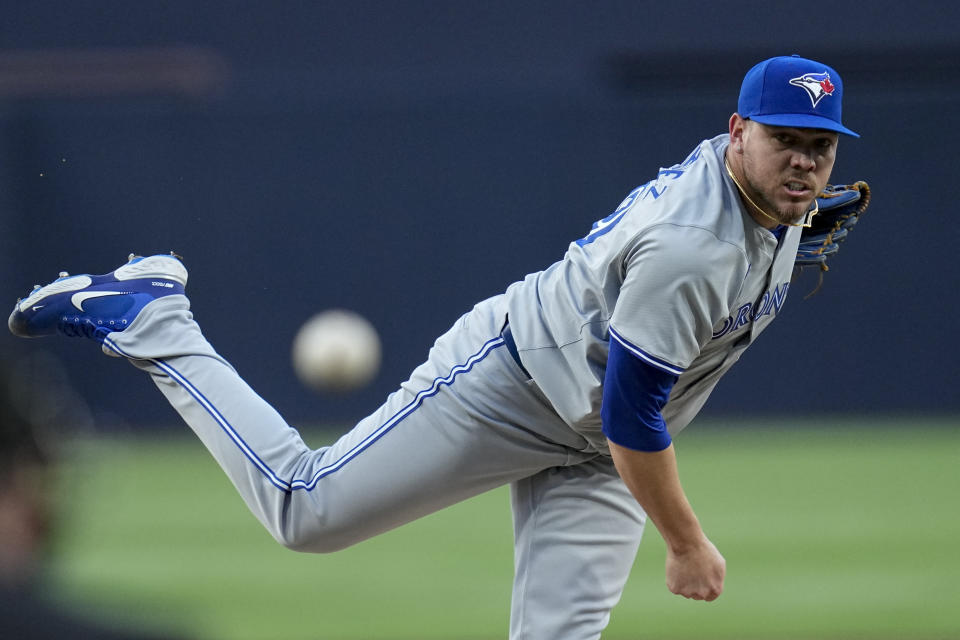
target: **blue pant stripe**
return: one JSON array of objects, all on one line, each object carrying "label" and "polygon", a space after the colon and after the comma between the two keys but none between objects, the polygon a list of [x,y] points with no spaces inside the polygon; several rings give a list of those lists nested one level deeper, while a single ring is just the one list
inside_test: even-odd
[{"label": "blue pant stripe", "polygon": [[415,398],[360,443],[332,464],[318,470],[306,484],[301,481],[293,481],[294,488],[304,488],[308,490],[314,488],[320,479],[336,471],[400,423],[422,404],[424,400],[437,394],[443,386],[450,386],[458,375],[470,371],[474,365],[481,361],[490,353],[492,349],[504,345],[502,337],[498,336],[484,344],[478,352],[472,356],[462,365],[455,366],[447,376],[435,378],[431,386],[417,394]]},{"label": "blue pant stripe", "polygon": [[[418,393],[412,401],[335,462],[316,471],[309,480],[294,480],[287,482],[283,480],[258,456],[217,408],[184,376],[167,362],[160,359],[146,359],[151,363],[158,367],[188,392],[214,420],[243,453],[275,487],[284,492],[300,489],[309,491],[315,488],[320,479],[334,473],[391,430],[418,408],[426,398],[436,395],[443,386],[451,386],[458,374],[471,371],[473,366],[484,359],[495,348],[504,345],[502,336],[497,336],[484,344],[478,352],[467,359],[464,364],[453,367],[447,376],[435,378],[430,387]],[[126,353],[108,337],[104,337],[103,343],[117,353],[127,358],[136,359]]]}]

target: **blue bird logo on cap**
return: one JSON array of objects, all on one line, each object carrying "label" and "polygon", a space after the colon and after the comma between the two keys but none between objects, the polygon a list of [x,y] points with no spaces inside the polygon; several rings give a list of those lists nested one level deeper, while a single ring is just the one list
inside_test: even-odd
[{"label": "blue bird logo on cap", "polygon": [[835,87],[830,80],[829,73],[824,72],[820,73],[808,73],[790,80],[789,84],[804,89],[810,97],[814,109],[824,97],[834,94]]}]

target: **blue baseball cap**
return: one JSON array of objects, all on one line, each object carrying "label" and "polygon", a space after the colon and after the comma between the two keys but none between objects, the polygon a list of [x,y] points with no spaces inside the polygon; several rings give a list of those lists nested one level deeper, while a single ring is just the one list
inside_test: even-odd
[{"label": "blue baseball cap", "polygon": [[861,136],[842,125],[841,119],[843,84],[839,74],[833,69],[825,64],[794,55],[770,58],[752,67],[744,77],[738,103],[738,114],[745,119],[750,119],[767,125],[823,129],[855,137]]}]

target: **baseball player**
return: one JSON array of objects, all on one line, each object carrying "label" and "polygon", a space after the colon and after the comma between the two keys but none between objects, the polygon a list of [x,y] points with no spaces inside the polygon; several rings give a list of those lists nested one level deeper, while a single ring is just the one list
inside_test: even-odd
[{"label": "baseball player", "polygon": [[626,581],[648,516],[667,545],[666,579],[669,590],[690,599],[713,600],[724,590],[725,561],[700,526],[679,482],[672,438],[694,418],[721,377],[779,313],[787,296],[804,225],[811,216],[833,168],[839,135],[857,136],[841,123],[842,82],[836,71],[822,63],[794,56],[766,59],[747,72],[727,133],[703,141],[683,160],[631,192],[615,211],[570,245],[563,259],[477,304],[436,341],[426,361],[382,405],[329,447],[312,450],[205,339],[184,295],[188,271],[175,255],[136,256],[106,276],[66,275],[17,302],[8,324],[17,336],[56,334],[93,337],[107,354],[125,358],[149,375],[223,468],[255,516],[280,544],[299,551],[330,553],[497,486],[510,484],[515,532],[515,562],[510,637],[543,640],[599,638]]}]

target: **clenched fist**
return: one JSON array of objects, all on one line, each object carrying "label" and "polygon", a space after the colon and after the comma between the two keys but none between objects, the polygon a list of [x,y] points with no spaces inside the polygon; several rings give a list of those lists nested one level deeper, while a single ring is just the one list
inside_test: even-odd
[{"label": "clenched fist", "polygon": [[691,599],[698,600],[713,601],[722,593],[726,567],[725,559],[708,539],[704,538],[701,544],[679,551],[673,551],[668,548],[666,563],[666,581],[668,589],[673,593]]}]

